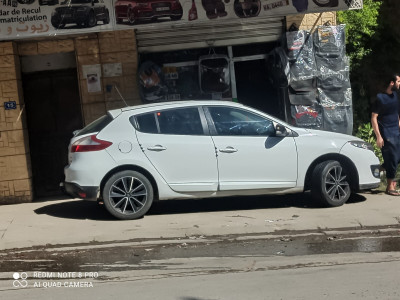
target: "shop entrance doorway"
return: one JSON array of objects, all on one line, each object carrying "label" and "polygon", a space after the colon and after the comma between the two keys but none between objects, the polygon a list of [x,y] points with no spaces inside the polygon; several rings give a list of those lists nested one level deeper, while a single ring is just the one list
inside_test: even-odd
[{"label": "shop entrance doorway", "polygon": [[251,61],[235,62],[235,71],[237,95],[238,101],[243,104],[250,106],[276,117],[283,119],[282,108],[277,92],[277,90],[270,82],[267,75],[267,69],[263,60],[249,60]]},{"label": "shop entrance doorway", "polygon": [[32,168],[32,175],[34,195],[34,199],[58,195],[62,194],[58,183],[64,180],[63,168],[68,164],[68,145],[73,131],[82,128],[83,124],[80,103],[77,73],[77,69],[66,69],[68,70],[46,71],[23,74],[23,85],[28,127],[30,151]]}]

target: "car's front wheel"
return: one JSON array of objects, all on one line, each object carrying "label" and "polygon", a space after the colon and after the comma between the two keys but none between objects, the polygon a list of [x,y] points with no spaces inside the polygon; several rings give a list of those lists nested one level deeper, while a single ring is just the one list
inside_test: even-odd
[{"label": "car's front wheel", "polygon": [[127,171],[122,171],[115,174],[108,179],[103,190],[103,198],[106,209],[114,216],[119,219],[128,220],[137,219],[145,215],[150,208],[152,204],[154,196],[154,193],[152,185],[148,179],[142,174],[136,171],[126,170]]},{"label": "car's front wheel", "polygon": [[340,206],[344,204],[349,199],[351,192],[348,176],[345,169],[343,167],[338,161],[331,160],[329,161],[325,161],[317,165],[313,172],[312,177],[312,184],[311,191],[313,198],[321,202],[325,206]]},{"label": "car's front wheel", "polygon": [[109,24],[110,22],[110,18],[109,11],[110,10],[106,9],[105,14],[105,16],[103,20],[103,24]]}]

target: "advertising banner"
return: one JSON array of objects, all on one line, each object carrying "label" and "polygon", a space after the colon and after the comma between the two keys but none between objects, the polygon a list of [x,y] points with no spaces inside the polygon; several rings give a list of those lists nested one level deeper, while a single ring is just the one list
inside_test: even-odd
[{"label": "advertising banner", "polygon": [[225,19],[247,19],[272,16],[284,16],[294,14],[317,13],[321,12],[362,8],[362,0],[0,0],[0,41],[37,36],[48,36],[66,34],[75,34],[133,28],[137,26],[161,26],[171,24],[175,22],[192,24],[198,22],[214,22]]}]

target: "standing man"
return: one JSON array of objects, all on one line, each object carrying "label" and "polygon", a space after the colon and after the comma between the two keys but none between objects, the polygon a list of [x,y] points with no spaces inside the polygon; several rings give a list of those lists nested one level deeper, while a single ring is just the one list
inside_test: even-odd
[{"label": "standing man", "polygon": [[377,95],[376,103],[375,107],[372,111],[371,121],[374,132],[376,136],[377,145],[381,150],[384,162],[382,166],[386,171],[387,184],[386,193],[393,196],[400,196],[400,192],[396,191],[396,184],[395,177],[397,168],[400,158],[400,138],[399,129],[400,125],[399,116],[399,110],[400,106],[398,100],[397,91],[400,87],[400,77],[398,74],[394,74],[386,83],[387,84],[385,92]]}]

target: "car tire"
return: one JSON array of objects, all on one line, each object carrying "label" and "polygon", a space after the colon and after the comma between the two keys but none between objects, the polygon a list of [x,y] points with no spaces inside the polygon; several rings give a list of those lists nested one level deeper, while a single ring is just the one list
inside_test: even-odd
[{"label": "car tire", "polygon": [[339,162],[334,160],[325,161],[317,165],[313,172],[312,177],[312,183],[311,192],[314,199],[318,201],[325,206],[335,207],[343,205],[349,198],[351,194],[351,189],[347,177],[346,171],[343,167]]},{"label": "car tire", "polygon": [[129,7],[127,14],[128,23],[132,25],[133,25],[137,22],[136,21],[133,10],[130,8]]},{"label": "car tire", "polygon": [[314,3],[320,7],[334,7],[338,6],[338,0],[313,0]]},{"label": "car tire", "polygon": [[90,11],[87,17],[87,19],[85,23],[85,26],[88,27],[93,27],[97,25],[97,20],[94,12],[92,11]]},{"label": "car tire", "polygon": [[64,28],[66,24],[61,22],[60,21],[58,18],[52,18],[51,21],[52,26],[56,29],[62,29]]},{"label": "car tire", "polygon": [[172,21],[176,21],[181,20],[182,16],[183,16],[183,12],[178,15],[176,16],[170,16],[170,17]]},{"label": "car tire", "polygon": [[18,0],[18,3],[23,4],[31,4],[36,0]]},{"label": "car tire", "polygon": [[118,219],[127,220],[132,220],[137,219],[145,215],[152,205],[154,198],[154,191],[152,185],[146,176],[138,172],[130,170],[127,170],[116,173],[109,178],[104,186],[103,195],[104,204],[109,213]]},{"label": "car tire", "polygon": [[105,14],[105,18],[103,20],[103,24],[109,24],[110,22],[110,18],[109,11],[110,10],[106,9]]}]

